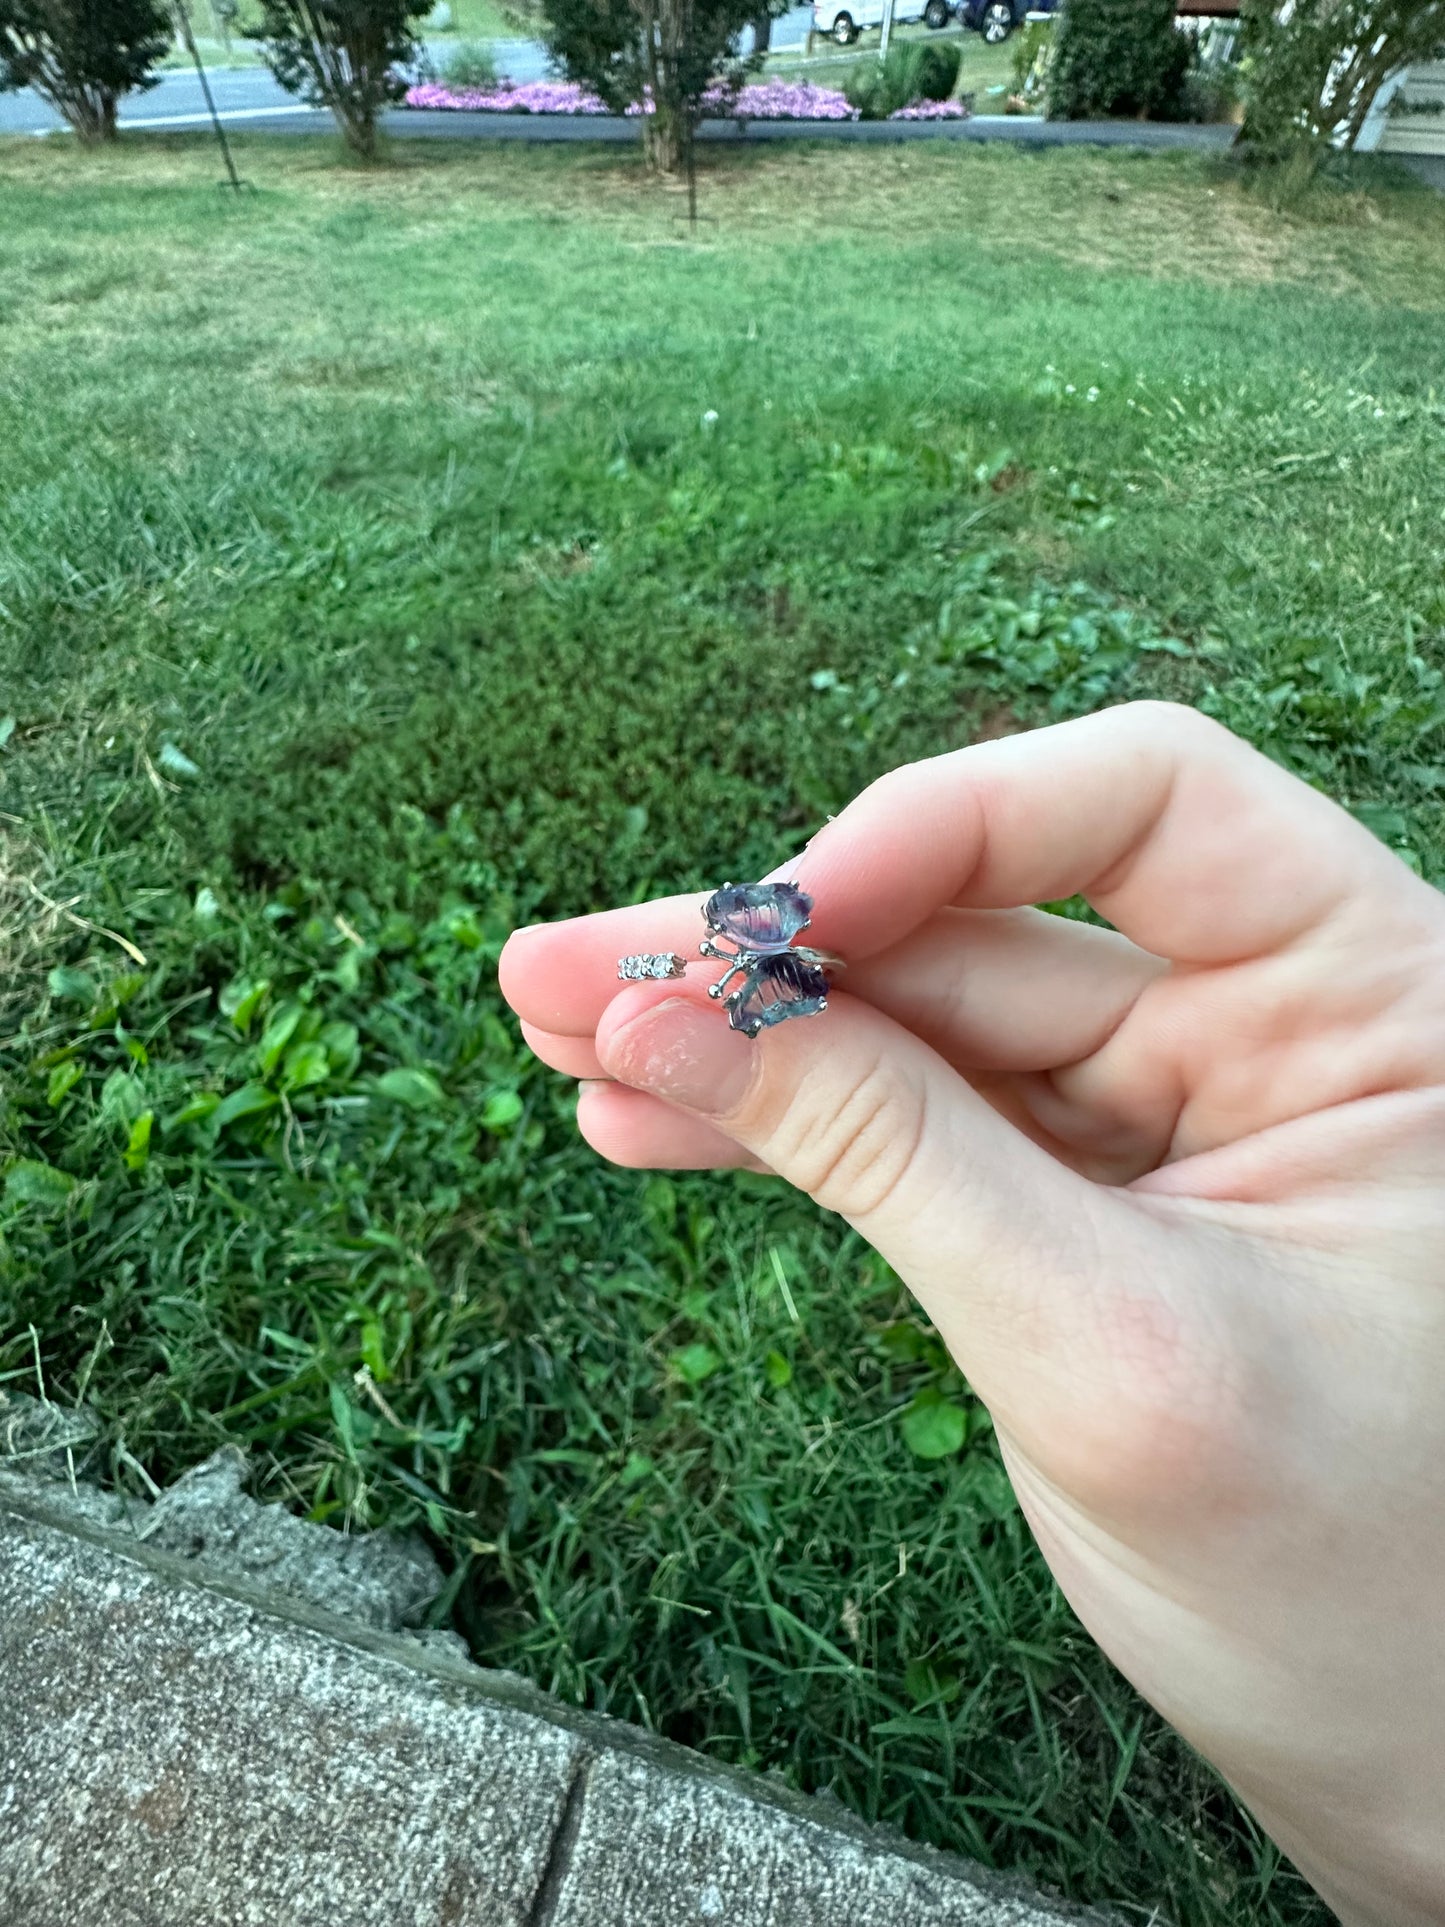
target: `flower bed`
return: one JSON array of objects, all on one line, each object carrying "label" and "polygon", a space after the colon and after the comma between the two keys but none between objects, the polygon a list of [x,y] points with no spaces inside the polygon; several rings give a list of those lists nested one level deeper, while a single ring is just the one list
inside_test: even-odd
[{"label": "flower bed", "polygon": [[402,103],[408,108],[512,114],[529,113],[573,115],[603,115],[609,111],[602,101],[571,81],[545,80],[516,84],[503,80],[492,88],[451,87],[435,81],[410,87]]},{"label": "flower bed", "polygon": [[705,97],[705,104],[720,116],[743,119],[835,121],[858,119],[858,111],[840,91],[805,81],[787,81],[775,79],[744,86],[733,102],[724,97]]},{"label": "flower bed", "polygon": [[942,100],[925,99],[913,102],[892,112],[887,118],[894,121],[958,120],[970,118],[971,112],[969,105],[961,101],[948,99]]},{"label": "flower bed", "polygon": [[[610,110],[596,97],[574,83],[553,79],[518,84],[502,81],[494,89],[454,88],[438,82],[412,86],[403,99],[408,108],[507,114],[601,115]],[[720,87],[703,98],[709,117],[766,120],[830,121],[858,119],[858,112],[839,91],[804,81],[771,80],[744,87],[736,96]],[[651,110],[649,103],[633,103],[626,111],[632,117]]]}]

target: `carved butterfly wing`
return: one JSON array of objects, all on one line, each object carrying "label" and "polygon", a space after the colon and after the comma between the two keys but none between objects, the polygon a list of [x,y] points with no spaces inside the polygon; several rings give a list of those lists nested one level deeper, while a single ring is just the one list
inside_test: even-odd
[{"label": "carved butterfly wing", "polygon": [[766,954],[784,949],[809,923],[813,899],[794,884],[788,883],[727,885],[712,894],[704,906],[703,915],[710,932],[727,937],[742,950]]},{"label": "carved butterfly wing", "polygon": [[747,969],[744,984],[727,999],[730,1026],[750,1036],[791,1018],[817,1014],[826,1008],[828,980],[821,968],[794,953],[785,950],[756,958]]}]

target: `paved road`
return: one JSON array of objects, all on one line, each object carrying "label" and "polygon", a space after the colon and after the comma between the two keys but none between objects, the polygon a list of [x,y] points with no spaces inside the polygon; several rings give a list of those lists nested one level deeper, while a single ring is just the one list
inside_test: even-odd
[{"label": "paved road", "polygon": [[[289,119],[303,128],[324,125],[327,119],[302,106],[282,90],[266,68],[217,68],[209,74],[218,109],[227,124],[261,123],[268,131]],[[120,125],[138,129],[171,127],[180,130],[206,122],[205,102],[198,79],[192,70],[165,72],[156,87],[123,102],[119,114]],[[0,134],[47,134],[63,126],[60,118],[32,91],[0,96]],[[547,50],[536,41],[513,39],[491,42],[498,69],[518,82],[542,78],[548,70]],[[810,7],[796,7],[774,25],[773,45],[778,48],[803,43],[811,20]],[[443,70],[455,43],[431,42],[428,53],[437,71]]]},{"label": "paved road", "polygon": [[[851,121],[703,121],[698,137],[705,142],[815,140],[831,143],[892,144],[921,140],[999,141],[1030,146],[1094,145],[1155,149],[1225,150],[1239,133],[1237,127],[1121,122],[1047,122],[1021,117],[977,116],[970,119],[929,122]],[[388,130],[398,135],[427,138],[566,143],[575,141],[635,142],[638,136],[636,120],[608,117],[500,115],[410,111],[388,116]],[[297,130],[295,121],[284,121],[266,131]]]},{"label": "paved road", "polygon": [[[213,68],[208,75],[218,109],[228,124],[290,116],[313,120],[317,117],[287,94],[264,67]],[[207,120],[203,92],[193,69],[166,71],[152,90],[130,96],[119,108],[120,125],[135,128],[183,128]],[[0,97],[0,133],[50,133],[64,125],[54,111],[31,90]],[[498,67],[520,81],[541,78],[547,70],[547,54],[540,44],[524,40],[495,42]],[[428,49],[438,70],[444,65],[449,49],[442,44]]]}]

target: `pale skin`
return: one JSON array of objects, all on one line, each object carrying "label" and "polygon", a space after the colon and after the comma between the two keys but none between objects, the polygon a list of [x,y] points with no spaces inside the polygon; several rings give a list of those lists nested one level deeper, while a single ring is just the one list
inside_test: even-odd
[{"label": "pale skin", "polygon": [[[915,1292],[991,1414],[1022,1506],[1063,1591],[1113,1661],[1226,1778],[1349,1927],[1420,1927],[1445,1922],[1445,900],[1339,808],[1194,711],[1144,703],[906,766],[871,786],[784,871],[817,900],[807,940],[848,960],[825,1014],[744,1041],[704,994],[718,967],[693,963],[682,983],[618,986],[615,960],[625,952],[697,950],[700,895],[519,931],[502,957],[501,980],[534,1052],[583,1084],[578,1125],[596,1151],[624,1166],[769,1168],[854,1224]],[[1031,909],[1078,892],[1115,928],[1105,932]]]}]

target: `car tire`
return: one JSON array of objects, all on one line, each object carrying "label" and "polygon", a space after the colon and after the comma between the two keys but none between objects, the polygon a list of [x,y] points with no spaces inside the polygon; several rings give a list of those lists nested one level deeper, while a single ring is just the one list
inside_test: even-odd
[{"label": "car tire", "polygon": [[946,0],[929,0],[923,15],[924,25],[935,31],[944,28],[950,20],[951,10]]},{"label": "car tire", "polygon": [[839,46],[850,46],[858,37],[858,29],[849,13],[843,12],[836,16],[831,29],[831,36]]},{"label": "car tire", "polygon": [[987,45],[999,45],[1008,39],[1016,24],[1013,8],[1008,0],[991,0],[981,10],[979,18],[979,32]]}]

